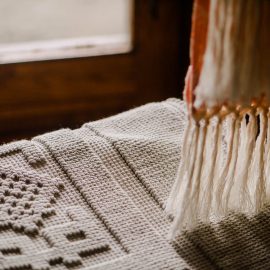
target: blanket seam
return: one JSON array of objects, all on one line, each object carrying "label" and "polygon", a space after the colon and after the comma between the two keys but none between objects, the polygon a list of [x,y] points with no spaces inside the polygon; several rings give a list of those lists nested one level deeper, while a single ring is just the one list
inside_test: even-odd
[{"label": "blanket seam", "polygon": [[138,181],[143,187],[145,190],[148,196],[150,196],[155,203],[163,210],[164,210],[163,204],[159,201],[156,195],[157,194],[154,194],[150,187],[149,188],[145,182],[144,184],[144,182],[136,172],[132,165],[130,164],[122,154],[121,152],[111,139],[101,133],[93,127],[88,125],[86,125],[84,126],[96,134],[95,135],[100,137],[104,139],[111,145],[114,150],[119,156],[125,165],[130,171]]}]

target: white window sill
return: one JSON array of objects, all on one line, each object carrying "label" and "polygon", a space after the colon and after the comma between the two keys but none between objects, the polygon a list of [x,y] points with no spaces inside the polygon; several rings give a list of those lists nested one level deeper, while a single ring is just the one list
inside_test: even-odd
[{"label": "white window sill", "polygon": [[87,38],[79,38],[59,40],[33,42],[14,44],[6,44],[0,46],[0,64],[16,63],[25,62],[38,61],[60,59],[75,58],[108,55],[128,53],[132,50],[131,38],[124,35],[113,35],[109,36],[99,36]]}]

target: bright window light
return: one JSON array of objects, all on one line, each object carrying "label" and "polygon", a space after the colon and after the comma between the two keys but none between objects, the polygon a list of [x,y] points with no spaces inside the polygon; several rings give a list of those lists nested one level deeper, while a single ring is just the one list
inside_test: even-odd
[{"label": "bright window light", "polygon": [[0,63],[7,63],[24,61],[41,60],[88,56],[129,52],[131,48],[131,30],[132,0],[29,0],[0,0]]}]

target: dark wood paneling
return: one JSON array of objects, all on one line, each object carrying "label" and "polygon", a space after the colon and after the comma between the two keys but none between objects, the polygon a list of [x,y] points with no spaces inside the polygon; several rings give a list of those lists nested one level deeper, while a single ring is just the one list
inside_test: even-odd
[{"label": "dark wood paneling", "polygon": [[192,1],[163,0],[149,1],[136,1],[135,12],[135,44],[138,91],[145,102],[156,100],[161,100],[172,96],[181,98],[185,75],[189,61],[189,42],[191,15],[192,5]]},{"label": "dark wood paneling", "polygon": [[96,57],[91,58],[56,61],[52,61],[18,64],[0,66],[0,79],[1,89],[0,110],[0,123],[6,123],[0,126],[1,141],[11,139],[13,134],[20,137],[20,133],[30,136],[62,127],[76,127],[80,125],[84,122],[93,120],[110,115],[114,113],[128,109],[130,104],[136,93],[134,81],[134,65],[132,64],[133,58],[128,55],[120,55],[116,56]]},{"label": "dark wood paneling", "polygon": [[65,101],[80,101],[81,99],[102,98],[107,95],[112,96],[127,94],[131,94],[136,90],[133,82],[134,78],[134,71],[133,58],[128,55],[115,55],[113,56],[96,57],[57,61],[36,62],[19,64],[5,65],[0,66],[1,93],[4,97],[0,102],[0,106],[17,104],[26,105],[41,105],[51,103],[56,103]]}]

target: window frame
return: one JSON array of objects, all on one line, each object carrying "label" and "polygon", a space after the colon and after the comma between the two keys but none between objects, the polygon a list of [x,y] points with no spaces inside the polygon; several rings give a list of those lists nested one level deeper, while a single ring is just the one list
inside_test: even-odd
[{"label": "window frame", "polygon": [[185,75],[189,62],[189,42],[191,19],[192,1],[166,0],[134,0],[134,4],[132,19],[132,49],[125,53],[120,53],[76,58],[3,64],[0,65],[0,142],[5,142],[16,139],[28,138],[41,133],[65,127],[74,128],[78,127],[85,122],[95,120],[124,111],[136,106],[144,104],[150,101],[159,101],[171,97],[180,97],[183,88]]}]

